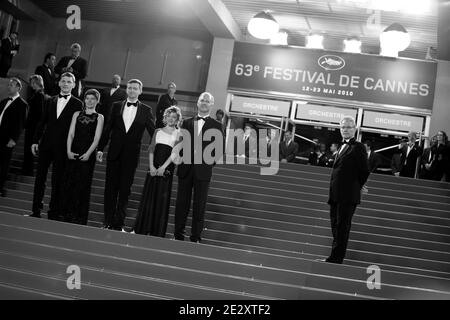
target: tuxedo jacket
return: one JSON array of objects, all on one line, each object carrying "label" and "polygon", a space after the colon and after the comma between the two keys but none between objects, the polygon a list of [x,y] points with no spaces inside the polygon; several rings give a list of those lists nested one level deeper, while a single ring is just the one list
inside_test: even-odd
[{"label": "tuxedo jacket", "polygon": [[97,111],[104,116],[106,122],[109,116],[113,103],[123,101],[127,98],[127,95],[125,90],[119,87],[113,94],[112,96],[110,93],[112,88],[110,87],[108,88],[104,88],[101,92],[101,97],[99,106]]},{"label": "tuxedo jacket", "polygon": [[164,127],[163,119],[164,113],[167,108],[171,106],[176,106],[178,103],[176,99],[175,98],[171,99],[168,93],[161,95],[158,100],[156,112],[156,126],[159,128]]},{"label": "tuxedo jacket", "polygon": [[[242,137],[238,136],[234,137],[234,154],[237,155],[245,155],[247,158],[252,157],[258,157],[258,141],[256,137],[257,136],[251,135],[246,140]],[[239,151],[242,151],[238,148],[238,144],[244,145],[243,152],[243,153]],[[221,127],[223,131],[222,123]]]},{"label": "tuxedo jacket", "polygon": [[123,111],[125,107],[126,101],[122,101],[113,103],[110,116],[107,120],[98,147],[98,151],[103,151],[109,141],[109,146],[107,158],[108,161],[118,160],[122,154],[126,154],[128,163],[132,166],[137,166],[139,162],[142,137],[145,129],[149,134],[151,139],[155,130],[155,125],[154,118],[152,114],[152,108],[139,101],[137,103],[137,109],[135,118],[127,133],[123,119]]},{"label": "tuxedo jacket", "polygon": [[82,111],[82,101],[71,95],[64,109],[57,119],[57,104],[58,96],[51,97],[46,103],[40,120],[37,126],[33,140],[33,144],[39,144],[39,150],[52,150],[65,153],[67,149],[67,139],[73,115],[77,111]]},{"label": "tuxedo jacket", "polygon": [[354,204],[355,205],[360,203],[361,193],[361,189],[366,182],[370,173],[368,168],[367,153],[364,145],[353,138],[341,153],[336,156],[331,174],[328,203]]},{"label": "tuxedo jacket", "polygon": [[44,85],[44,92],[49,95],[55,95],[59,93],[59,88],[57,82],[57,77],[54,70],[47,68],[45,65],[41,65],[35,68],[35,74],[41,75],[43,79]]},{"label": "tuxedo jacket", "polygon": [[[194,131],[194,125],[197,120],[197,116],[184,120],[181,127],[189,132],[191,139],[191,159],[190,164],[184,163],[184,162],[178,166],[177,172],[178,178],[184,178],[189,175],[187,174],[194,173],[194,178],[203,181],[210,181],[212,174],[212,169],[215,164],[206,164],[203,160],[201,164],[194,164],[194,153],[197,152],[197,153],[201,152],[203,158],[203,153],[206,147],[214,141],[202,141],[201,146],[201,151],[198,147],[198,150],[194,150],[194,140],[198,136],[197,131]],[[222,139],[224,139],[223,137],[222,126],[220,122],[208,116],[202,128],[201,136],[209,129],[215,129],[219,130],[222,134]],[[183,138],[183,141],[180,143],[187,143],[187,140]],[[223,150],[221,150],[219,154],[223,155]],[[222,145],[224,146],[224,140],[222,140]],[[183,148],[189,147],[184,145]],[[212,154],[215,156],[215,153]]]},{"label": "tuxedo jacket", "polygon": [[413,177],[415,172],[417,158],[422,156],[422,152],[423,152],[421,147],[416,143],[411,150],[407,156],[407,153],[406,155],[408,146],[406,145],[402,147],[401,152],[401,161],[402,169],[401,171],[405,173],[406,177],[407,176]]},{"label": "tuxedo jacket", "polygon": [[26,129],[36,128],[41,118],[46,104],[50,97],[40,90],[39,92],[34,92],[28,100],[28,114],[25,126]]},{"label": "tuxedo jacket", "polygon": [[13,45],[8,36],[7,38],[5,38],[1,41],[0,58],[0,64],[4,66],[8,66],[10,67],[12,63],[13,56],[11,53],[12,50],[16,50],[18,51],[20,46],[18,45]]},{"label": "tuxedo jacket", "polygon": [[[72,74],[73,73],[76,79],[76,81],[83,80],[87,75],[87,62],[84,58],[78,57],[77,57],[71,66],[73,70]],[[55,67],[55,72],[59,74],[60,76],[63,72],[62,71],[63,68],[67,67],[67,65],[71,59],[71,56],[65,56],[64,58],[63,56]]]},{"label": "tuxedo jacket", "polygon": [[295,160],[296,155],[298,151],[299,146],[298,145],[295,141],[292,140],[288,147],[287,145],[286,147],[286,143],[284,140],[282,143],[281,142],[279,147],[280,149],[280,161],[281,159],[285,159],[289,162]]},{"label": "tuxedo jacket", "polygon": [[327,167],[333,167],[335,159],[336,159],[337,155],[337,153],[335,153],[328,156],[330,157],[327,157],[327,161],[326,164]]},{"label": "tuxedo jacket", "polygon": [[[2,121],[0,125],[0,146],[6,146],[10,139],[11,139],[17,143],[22,132],[23,131],[27,115],[28,106],[27,102],[20,97],[18,97],[12,102],[6,110],[3,115]],[[7,103],[7,99],[3,99],[0,103],[0,114],[2,113]]]}]

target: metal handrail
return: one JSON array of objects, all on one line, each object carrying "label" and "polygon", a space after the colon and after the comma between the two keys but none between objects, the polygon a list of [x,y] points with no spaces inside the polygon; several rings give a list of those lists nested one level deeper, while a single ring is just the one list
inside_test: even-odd
[{"label": "metal handrail", "polygon": [[[391,149],[395,148],[399,148],[397,147],[401,144],[397,144],[390,146],[386,147],[376,150],[373,151],[376,152],[376,153]],[[418,141],[421,141],[421,139],[416,139],[416,143]]]}]

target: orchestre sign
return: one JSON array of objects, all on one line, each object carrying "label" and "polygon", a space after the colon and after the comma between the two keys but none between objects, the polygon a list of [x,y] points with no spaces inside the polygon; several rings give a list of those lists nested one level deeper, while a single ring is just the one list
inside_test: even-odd
[{"label": "orchestre sign", "polygon": [[290,109],[290,102],[265,99],[236,96],[233,96],[231,107],[231,111],[255,114],[272,116],[281,117],[288,117]]},{"label": "orchestre sign", "polygon": [[424,119],[421,117],[410,116],[395,114],[378,112],[368,111],[364,111],[363,124],[364,127],[381,128],[390,130],[401,131],[407,131],[421,132],[423,127],[423,123]]},{"label": "orchestre sign", "polygon": [[332,107],[328,106],[305,104],[297,104],[296,119],[303,120],[309,120],[321,122],[327,122],[332,123],[339,124],[341,119],[345,116],[351,116],[356,119],[357,111],[356,109],[344,108]]},{"label": "orchestre sign", "polygon": [[377,104],[404,106],[431,110],[433,103],[437,65],[436,62],[385,57],[372,55],[343,53],[293,47],[274,46],[249,43],[236,42],[234,47],[233,56],[228,86],[231,89],[266,92],[284,94],[297,94],[321,97],[365,102]]}]

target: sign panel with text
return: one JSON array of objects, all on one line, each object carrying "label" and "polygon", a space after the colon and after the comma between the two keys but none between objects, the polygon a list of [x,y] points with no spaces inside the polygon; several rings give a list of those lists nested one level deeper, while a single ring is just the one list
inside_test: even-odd
[{"label": "sign panel with text", "polygon": [[433,104],[437,67],[437,63],[433,61],[427,61],[385,57],[372,55],[356,54],[292,47],[283,47],[249,43],[235,42],[228,86],[231,89],[281,94],[306,95],[324,98],[329,98],[365,102],[375,104],[403,106],[431,110]]},{"label": "sign panel with text", "polygon": [[351,116],[356,119],[357,113],[357,109],[344,108],[332,107],[328,106],[305,104],[297,104],[296,119],[303,120],[308,120],[321,122],[325,122],[339,124],[342,117],[347,116]]},{"label": "sign panel with text", "polygon": [[232,102],[231,107],[231,111],[264,115],[280,117],[288,117],[291,103],[290,102],[273,100],[267,99],[263,99],[250,97],[234,96]]},{"label": "sign panel with text", "polygon": [[398,131],[406,131],[421,132],[423,127],[424,118],[420,117],[410,116],[396,114],[377,112],[369,111],[365,111],[362,124],[364,127],[379,128]]}]

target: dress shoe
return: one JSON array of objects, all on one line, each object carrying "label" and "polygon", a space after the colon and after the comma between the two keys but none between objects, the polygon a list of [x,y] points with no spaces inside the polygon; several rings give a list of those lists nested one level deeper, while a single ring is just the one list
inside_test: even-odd
[{"label": "dress shoe", "polygon": [[32,213],[30,214],[25,214],[24,216],[28,217],[41,218],[41,217],[40,213]]}]

